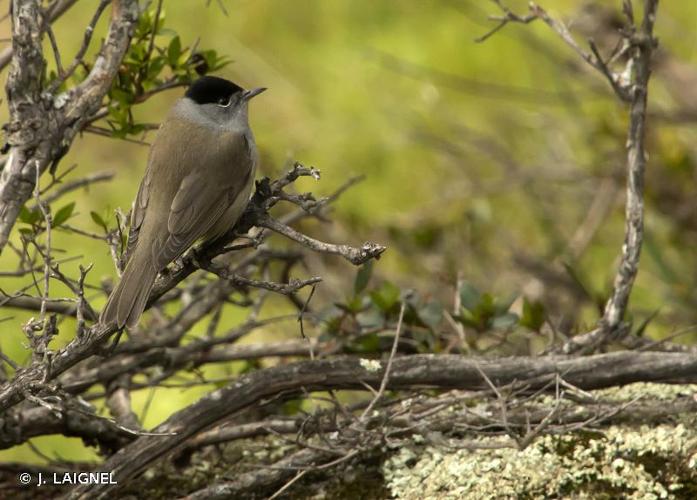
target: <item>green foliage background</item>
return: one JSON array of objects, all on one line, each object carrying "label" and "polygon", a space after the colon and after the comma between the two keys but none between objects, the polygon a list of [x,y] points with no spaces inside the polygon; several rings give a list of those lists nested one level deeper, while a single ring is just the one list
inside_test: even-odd
[{"label": "green foliage background", "polygon": [[[366,174],[366,180],[346,193],[336,205],[335,225],[307,222],[302,229],[325,239],[355,243],[373,239],[390,247],[373,271],[373,284],[388,280],[450,305],[458,276],[498,297],[531,292],[558,324],[567,321],[569,332],[591,327],[598,317],[598,305],[610,288],[623,236],[623,203],[620,195],[588,248],[579,259],[567,258],[566,243],[584,218],[603,178],[613,176],[623,183],[626,113],[599,76],[582,69],[573,53],[542,23],[508,27],[480,45],[473,40],[493,26],[486,15],[498,13],[493,3],[458,0],[403,1],[345,0],[225,0],[225,15],[215,2],[166,0],[166,30],[157,42],[166,45],[176,32],[184,45],[216,50],[232,62],[218,73],[247,87],[264,86],[271,89],[252,104],[251,119],[262,155],[261,175],[273,176],[291,159],[320,168],[323,181],[302,180],[299,188],[326,195],[352,175]],[[647,244],[630,308],[635,325],[659,311],[647,330],[656,339],[695,325],[695,204],[695,124],[651,121],[647,183]],[[107,169],[117,174],[112,182],[93,186],[63,199],[56,208],[75,201],[71,225],[98,233],[91,210],[108,220],[117,206],[127,212],[146,164],[147,146],[84,133],[61,163],[61,169],[77,163],[72,178]],[[656,30],[662,46],[684,64],[697,64],[697,2],[662,2]],[[335,258],[309,258],[307,274],[325,276],[316,300],[326,304],[346,300],[353,294],[353,268]],[[152,426],[211,388],[200,387],[136,392],[133,401],[137,412],[150,405],[144,425]],[[89,278],[93,284],[116,273],[103,243],[57,232],[55,246],[95,264]],[[54,26],[65,62],[76,52],[96,2],[83,1]],[[29,355],[19,326],[32,315],[18,310],[2,310],[0,346],[5,354],[22,362]],[[672,113],[697,101],[680,100],[670,75],[657,71],[650,90],[650,107]],[[77,439],[48,437],[32,440],[47,456],[90,459],[96,456]],[[134,109],[137,122],[158,123],[182,90],[175,88]],[[519,262],[522,255],[574,282],[571,288],[542,280]],[[581,10],[581,1],[566,0],[542,3],[552,15],[570,20]],[[298,336],[296,323],[290,322],[247,340]],[[0,452],[0,460],[40,460],[25,446]],[[205,370],[213,379],[241,369],[240,363]],[[242,319],[245,311],[229,308],[222,323],[231,326]],[[9,293],[27,281],[1,277],[2,288]],[[73,333],[73,325],[65,323],[55,346],[63,345]],[[0,259],[0,270],[12,269],[16,262],[8,251]],[[513,1],[505,3],[518,12],[525,12],[527,2]],[[63,265],[63,271],[76,274],[78,260]],[[104,303],[104,296],[95,295],[92,303],[97,309]],[[103,18],[97,32],[103,35],[107,21]],[[552,261],[557,257],[567,265],[567,270]],[[287,306],[278,300],[275,313]]]}]

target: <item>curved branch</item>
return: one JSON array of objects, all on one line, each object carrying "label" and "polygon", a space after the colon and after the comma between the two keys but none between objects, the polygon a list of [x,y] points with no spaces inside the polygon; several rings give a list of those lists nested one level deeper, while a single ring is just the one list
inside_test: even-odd
[{"label": "curved branch", "polygon": [[[697,355],[656,353],[619,352],[585,357],[509,358],[498,360],[467,358],[455,355],[415,355],[394,359],[387,385],[390,390],[420,387],[455,388],[473,390],[487,389],[490,382],[499,386],[514,383],[524,384],[529,391],[553,387],[553,382],[559,374],[570,384],[582,389],[593,389],[621,385],[639,381],[697,382]],[[384,366],[374,371],[365,368],[360,359],[352,358],[308,361],[261,370],[242,376],[230,385],[212,392],[192,405],[174,414],[153,432],[168,435],[142,436],[121,450],[103,464],[101,469],[112,471],[116,482],[123,484],[140,474],[157,459],[181,444],[190,437],[229,416],[266,398],[282,393],[287,396],[312,391],[335,389],[365,389],[366,384],[374,388],[379,387],[384,377]],[[102,498],[112,494],[118,486],[100,485],[84,485],[75,489],[69,498]]]}]

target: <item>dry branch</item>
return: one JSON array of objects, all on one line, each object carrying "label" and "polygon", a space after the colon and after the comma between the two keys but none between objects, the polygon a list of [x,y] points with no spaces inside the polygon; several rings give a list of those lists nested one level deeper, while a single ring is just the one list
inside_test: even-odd
[{"label": "dry branch", "polygon": [[[238,233],[243,233],[253,226],[260,226],[262,221],[270,220],[265,211],[281,198],[280,194],[282,189],[300,176],[306,175],[317,176],[315,169],[307,169],[298,163],[283,176],[272,183],[267,179],[259,181],[256,192],[240,222],[222,239],[200,249],[192,249],[186,253],[173,269],[163,274],[155,283],[148,302],[148,307],[152,306],[159,298],[197,270],[210,264],[213,258],[226,251],[225,245]],[[106,340],[116,332],[116,326],[97,324],[82,335],[77,337],[66,346],[53,354],[50,366],[38,362],[17,372],[14,378],[0,387],[0,411],[4,411],[23,400],[27,394],[37,393],[48,389],[45,383],[54,379],[81,361],[100,352]],[[246,286],[261,286],[261,281],[239,278],[235,283],[235,277],[231,276],[217,284],[179,315],[160,337],[165,343],[160,345],[171,345],[179,340],[189,328],[212,310],[241,283]],[[350,261],[362,262],[380,255],[386,248],[372,244],[358,248],[345,245],[323,244],[331,247],[333,253],[337,253]],[[282,284],[267,282],[265,288],[289,294],[303,286],[316,283],[316,278],[288,284]],[[156,350],[157,342],[148,345],[150,352],[138,360],[137,365],[159,362],[163,354]],[[120,361],[115,360],[119,368],[110,375],[115,377],[128,372],[131,364],[119,365]],[[319,251],[314,244],[308,244],[309,249]],[[111,364],[107,363],[102,368],[103,372]],[[293,230],[279,222],[283,227]]]},{"label": "dry branch", "polygon": [[[388,383],[389,390],[416,388],[450,388],[480,390],[489,388],[481,373],[498,386],[516,383],[524,386],[530,391],[548,387],[560,376],[570,384],[585,390],[615,386],[640,381],[680,382],[684,383],[697,382],[697,355],[691,354],[620,352],[584,357],[510,358],[494,360],[465,358],[453,355],[419,355],[397,358],[393,362]],[[384,367],[376,371],[367,371],[357,358],[338,359],[309,361],[257,371],[240,377],[232,384],[209,394],[194,404],[174,414],[153,432],[169,434],[165,436],[142,436],[121,450],[103,464],[102,469],[113,471],[117,482],[124,484],[141,474],[152,463],[184,442],[193,435],[238,412],[262,400],[282,393],[287,397],[307,391],[335,389],[365,389],[364,383],[378,389],[384,377]],[[70,498],[102,498],[112,494],[116,488],[106,485],[90,485],[75,489]]]},{"label": "dry branch", "polygon": [[645,138],[648,85],[651,72],[651,57],[656,41],[653,36],[653,30],[658,0],[644,0],[644,16],[641,27],[631,42],[634,47],[633,63],[635,78],[631,89],[630,120],[627,147],[627,183],[625,221],[625,239],[622,249],[621,261],[615,278],[612,295],[606,304],[603,316],[599,324],[598,335],[600,343],[616,331],[623,320],[631,291],[638,269],[643,237],[644,207],[643,193],[644,189],[644,173],[646,166]]},{"label": "dry branch", "polygon": [[627,177],[624,242],[619,267],[614,280],[613,291],[605,306],[603,314],[595,330],[572,339],[563,346],[562,351],[568,353],[580,351],[591,352],[609,340],[627,333],[626,325],[622,324],[633,285],[637,275],[643,238],[644,206],[643,196],[646,161],[645,139],[648,86],[651,73],[651,56],[657,44],[653,32],[659,0],[644,0],[644,13],[640,27],[635,27],[631,4],[624,4],[624,11],[629,25],[621,34],[632,54],[625,72],[633,74],[631,81],[626,81],[626,76],[612,70],[601,56],[595,44],[590,40],[591,54],[580,47],[563,23],[553,18],[541,7],[533,2],[529,4],[530,15],[525,17],[513,14],[498,0],[492,0],[504,13],[503,17],[495,18],[500,24],[482,38],[487,38],[511,22],[527,24],[536,19],[541,19],[569,46],[587,63],[606,78],[619,99],[629,103],[629,115],[630,119],[627,143]]}]

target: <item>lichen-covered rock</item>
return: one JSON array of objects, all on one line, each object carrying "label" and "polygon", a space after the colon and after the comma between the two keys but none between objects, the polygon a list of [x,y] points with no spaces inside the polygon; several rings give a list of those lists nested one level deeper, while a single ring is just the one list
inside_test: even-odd
[{"label": "lichen-covered rock", "polygon": [[[502,447],[507,441],[499,437],[478,437],[467,442],[467,448],[458,449],[447,445],[422,445],[416,441],[411,447],[403,447],[383,464],[383,473],[389,490],[394,497],[407,499],[572,498],[697,499],[697,433],[695,429],[696,418],[691,415],[676,415],[674,421],[650,425],[617,425],[602,427],[589,425],[562,435],[543,435],[521,450],[513,446]],[[595,393],[607,397],[621,395],[623,399],[633,399],[636,395],[669,400],[680,391],[684,394],[687,387],[641,384],[630,387]]]}]

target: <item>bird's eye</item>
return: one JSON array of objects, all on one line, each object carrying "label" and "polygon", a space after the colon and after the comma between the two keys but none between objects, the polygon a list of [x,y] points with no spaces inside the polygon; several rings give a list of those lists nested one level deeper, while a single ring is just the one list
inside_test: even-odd
[{"label": "bird's eye", "polygon": [[231,101],[231,97],[222,97],[218,99],[217,104],[222,107],[228,107]]}]

